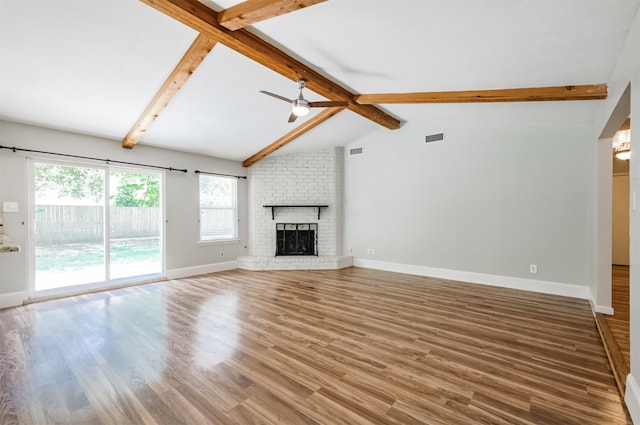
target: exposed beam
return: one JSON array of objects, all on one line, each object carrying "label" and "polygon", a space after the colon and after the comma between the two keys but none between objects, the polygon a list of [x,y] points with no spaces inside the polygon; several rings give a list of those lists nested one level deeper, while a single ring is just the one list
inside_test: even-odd
[{"label": "exposed beam", "polygon": [[355,97],[357,103],[364,104],[398,104],[421,103],[463,103],[486,102],[513,102],[546,101],[587,100],[605,99],[607,95],[607,84],[596,84],[594,85],[559,86],[548,87],[483,90],[435,92],[400,93],[372,94],[363,94]]},{"label": "exposed beam", "polygon": [[243,55],[293,81],[305,79],[308,88],[330,100],[350,102],[348,108],[352,111],[389,129],[396,129],[400,127],[400,121],[373,105],[358,104],[354,100],[355,95],[279,49],[244,29],[231,31],[218,24],[218,13],[196,0],[140,0],[152,7],[186,25],[216,40]]},{"label": "exposed beam", "polygon": [[247,0],[223,11],[218,14],[218,23],[229,30],[237,30],[261,21],[301,9],[310,6],[326,1],[327,0]]},{"label": "exposed beam", "polygon": [[131,149],[136,145],[146,132],[154,121],[175,95],[182,87],[208,54],[213,48],[217,42],[203,34],[199,34],[166,80],[122,142],[123,147]]},{"label": "exposed beam", "polygon": [[325,109],[309,119],[299,126],[260,151],[243,161],[243,167],[248,167],[256,163],[264,158],[320,124],[345,109],[342,106],[337,108],[329,108]]}]

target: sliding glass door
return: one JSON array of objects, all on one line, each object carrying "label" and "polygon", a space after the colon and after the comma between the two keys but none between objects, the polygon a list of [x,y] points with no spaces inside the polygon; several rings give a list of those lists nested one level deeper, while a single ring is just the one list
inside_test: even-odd
[{"label": "sliding glass door", "polygon": [[147,275],[162,275],[162,255],[161,174],[137,170],[122,170],[73,164],[35,161],[33,168],[34,217],[33,236],[34,291],[43,291],[89,284],[100,285]]},{"label": "sliding glass door", "polygon": [[110,279],[116,279],[161,273],[162,269],[161,242],[161,184],[160,174],[144,172],[112,171],[110,175],[110,194],[109,198],[110,208]]},{"label": "sliding glass door", "polygon": [[35,287],[37,291],[95,282],[102,282],[106,280],[104,227],[105,211],[105,169],[48,163],[34,163],[35,205]]}]

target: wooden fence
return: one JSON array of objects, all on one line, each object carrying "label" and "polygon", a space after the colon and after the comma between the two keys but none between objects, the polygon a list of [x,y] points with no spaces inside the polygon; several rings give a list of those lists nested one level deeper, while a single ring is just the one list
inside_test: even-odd
[{"label": "wooden fence", "polygon": [[[104,214],[103,207],[98,206],[36,205],[36,240],[38,244],[94,243],[103,241],[104,235]],[[111,238],[156,237],[160,235],[160,209],[156,207],[111,207],[110,213],[111,223]]]}]

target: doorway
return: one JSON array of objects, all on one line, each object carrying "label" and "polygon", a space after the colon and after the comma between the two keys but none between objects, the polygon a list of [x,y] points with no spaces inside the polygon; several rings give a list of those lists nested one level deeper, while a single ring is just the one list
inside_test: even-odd
[{"label": "doorway", "polygon": [[[596,322],[620,393],[624,396],[626,389],[626,379],[630,369],[630,340],[629,301],[630,263],[629,253],[630,247],[629,227],[630,213],[629,167],[630,162],[628,154],[623,162],[614,157],[620,152],[613,147],[619,143],[619,130],[626,125],[629,127],[631,88],[629,84],[618,102],[601,134],[598,149],[597,171],[596,238],[595,282],[592,289]],[[630,153],[630,145],[626,145],[626,154]],[[627,139],[630,144],[630,134]]]},{"label": "doorway", "polygon": [[162,204],[162,174],[145,170],[112,168],[81,164],[34,160],[32,164],[32,189],[33,208],[32,251],[30,255],[32,267],[31,292],[39,295],[72,291],[91,286],[102,286],[149,277],[163,275]]},{"label": "doorway", "polygon": [[[612,167],[613,171],[612,181],[611,212],[612,232],[611,251],[611,305],[613,309],[613,315],[604,316],[605,325],[611,333],[611,339],[606,342],[608,350],[611,354],[612,368],[620,381],[626,381],[626,376],[630,370],[630,228],[630,157],[627,152],[630,147],[630,116],[623,123],[615,134],[613,140],[613,147],[614,151]],[[617,384],[624,395],[626,382],[621,382]]]}]

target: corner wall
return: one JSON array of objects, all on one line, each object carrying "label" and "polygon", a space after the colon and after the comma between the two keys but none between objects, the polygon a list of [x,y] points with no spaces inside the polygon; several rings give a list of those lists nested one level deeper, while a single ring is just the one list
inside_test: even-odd
[{"label": "corner wall", "polygon": [[[397,271],[422,270],[463,280],[473,276],[477,282],[498,282],[497,277],[504,277],[521,288],[586,298],[589,279],[590,181],[589,125],[569,119],[538,123],[534,117],[520,117],[521,122],[505,119],[493,105],[477,104],[459,108],[450,117],[443,113],[437,118],[437,107],[426,108],[422,117],[414,117],[399,130],[393,132],[381,131],[350,145],[345,149],[363,147],[362,155],[346,155],[345,252],[352,248],[356,265],[394,264]],[[425,135],[444,130],[445,141],[425,144]],[[537,274],[530,273],[531,264],[537,265]]]}]

